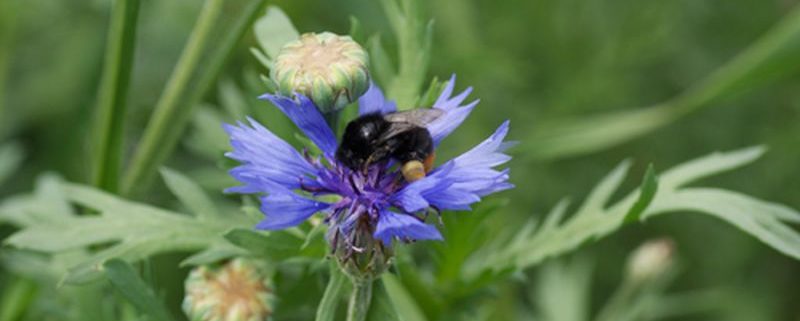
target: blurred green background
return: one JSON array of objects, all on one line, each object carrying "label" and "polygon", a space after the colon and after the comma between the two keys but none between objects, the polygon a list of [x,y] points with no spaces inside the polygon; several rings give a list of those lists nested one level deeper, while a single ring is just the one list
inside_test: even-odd
[{"label": "blurred green background", "polygon": [[[505,119],[511,119],[511,138],[523,142],[524,147],[513,151],[512,180],[518,187],[499,197],[509,198],[509,205],[488,220],[497,225],[513,225],[545,212],[564,196],[582,197],[610,169],[626,157],[636,160],[633,177],[640,177],[649,162],[661,170],[710,152],[764,144],[770,149],[766,156],[752,166],[704,182],[800,209],[800,74],[795,73],[706,106],[655,131],[622,144],[590,153],[547,159],[527,157],[525,143],[535,130],[568,118],[587,117],[615,110],[644,108],[676,97],[749,46],[799,3],[793,0],[573,0],[487,1],[437,0],[425,2],[422,9],[435,22],[433,50],[429,75],[445,79],[455,72],[458,76],[457,89],[473,86],[481,102],[466,123],[444,143],[440,154],[444,160],[480,141]],[[0,140],[17,142],[26,155],[23,165],[0,189],[0,196],[30,190],[37,173],[55,171],[72,181],[85,182],[88,174],[86,139],[100,75],[111,1],[0,0]],[[799,320],[800,264],[728,225],[706,216],[670,215],[629,227],[601,241],[584,246],[579,254],[595,258],[593,300],[601,303],[620,280],[626,255],[641,242],[660,235],[674,238],[683,269],[673,287],[678,290],[723,287],[742,293],[744,300],[730,302],[730,319],[749,320],[744,312],[774,320]],[[143,1],[127,120],[128,137],[138,138],[200,10],[201,1]],[[378,1],[273,1],[286,12],[301,32],[325,31],[348,33],[350,16],[358,17],[364,29],[390,38],[390,30]],[[222,79],[247,87],[245,73],[262,68],[247,50],[256,43],[249,35],[223,72]],[[214,168],[214,161],[198,158],[190,146],[182,143],[168,164],[187,171]],[[500,308],[506,299],[519,300],[530,283],[518,282],[508,286],[496,301]],[[221,100],[215,90],[206,100],[212,104]],[[125,149],[132,150],[136,141],[129,141]],[[13,230],[3,226],[2,236]],[[689,320],[706,320],[701,314]],[[156,192],[152,202],[162,201]],[[626,187],[638,183],[631,178]]]}]

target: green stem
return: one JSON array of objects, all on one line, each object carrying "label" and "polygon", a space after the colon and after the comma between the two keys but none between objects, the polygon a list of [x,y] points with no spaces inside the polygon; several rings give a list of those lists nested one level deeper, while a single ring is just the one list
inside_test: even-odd
[{"label": "green stem", "polygon": [[341,112],[339,111],[331,111],[333,112],[323,113],[323,116],[331,129],[332,129],[333,133],[338,136],[339,121],[341,117]]},{"label": "green stem", "polygon": [[92,181],[94,185],[110,191],[117,191],[123,142],[123,126],[135,44],[136,27],[140,0],[117,0],[113,5],[110,28],[107,41],[103,74],[99,90],[97,107],[93,127],[93,174]]},{"label": "green stem", "polygon": [[135,153],[123,185],[123,191],[127,194],[147,176],[162,160],[164,139],[173,124],[173,120],[180,111],[180,107],[184,107],[180,102],[191,78],[192,73],[197,67],[206,44],[209,40],[214,23],[221,12],[224,0],[207,0],[203,5],[200,15],[174,70],[152,114],[139,145]]},{"label": "green stem", "polygon": [[626,280],[625,280],[615,292],[611,296],[606,304],[598,314],[595,320],[600,321],[610,321],[617,320],[620,316],[624,314],[627,308],[629,309],[636,294],[640,284]]},{"label": "green stem", "polygon": [[223,0],[207,0],[200,17],[174,73],[151,118],[138,148],[135,153],[129,169],[123,181],[123,193],[129,196],[146,184],[157,168],[167,157],[175,147],[192,114],[194,108],[213,85],[227,59],[234,50],[236,45],[265,6],[267,0],[254,0],[242,11],[246,14],[219,43],[218,49],[211,54],[203,73],[199,75],[193,91],[185,100],[181,100],[192,72],[197,66],[201,51],[208,39],[210,29],[220,10]]},{"label": "green stem", "polygon": [[347,321],[362,321],[366,320],[372,296],[372,290],[373,280],[360,280],[353,277],[353,289],[351,295],[350,301],[348,306]]},{"label": "green stem", "polygon": [[20,278],[15,280],[11,285],[7,287],[0,301],[0,321],[11,321],[20,319],[34,298],[37,289],[35,284],[29,280]]}]

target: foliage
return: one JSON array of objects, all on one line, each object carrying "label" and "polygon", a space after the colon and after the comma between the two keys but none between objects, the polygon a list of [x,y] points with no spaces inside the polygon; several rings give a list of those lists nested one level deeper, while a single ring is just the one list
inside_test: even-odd
[{"label": "foliage", "polygon": [[[232,1],[206,0],[204,4],[121,0],[63,4],[58,2],[9,0],[0,4],[0,205],[0,320],[176,320],[185,270],[243,256],[254,258],[269,271],[275,286],[275,320],[340,320],[352,287],[328,254],[325,225],[319,218],[282,232],[262,232],[251,228],[262,216],[253,199],[233,197],[220,191],[235,184],[226,171],[232,164],[222,155],[231,148],[222,126],[251,116],[291,143],[318,152],[277,109],[255,98],[275,88],[267,76],[279,47],[305,31],[345,30],[370,51],[372,77],[401,108],[432,105],[453,70],[483,99],[468,123],[436,153],[446,155],[470,145],[500,118],[510,118],[516,140],[512,177],[518,187],[501,198],[488,198],[468,213],[441,213],[442,242],[395,244],[394,268],[374,283],[368,320],[543,320],[550,321],[691,319],[698,316],[729,320],[774,320],[791,318],[800,249],[796,195],[798,99],[797,84],[800,7],[779,1],[735,0],[723,9],[705,2],[571,1],[510,2],[385,0],[372,4],[286,2],[265,9],[265,0]],[[620,255],[655,233],[675,237],[680,265],[646,282],[632,282]],[[767,144],[772,152],[748,172],[737,170],[766,154],[763,146],[706,155],[664,171],[657,169],[707,152],[751,144]],[[653,163],[644,170],[626,159],[595,185],[598,172],[627,156]],[[596,185],[580,205],[558,198]],[[355,105],[345,109],[339,127],[355,115]],[[556,202],[546,216],[531,215]],[[639,181],[625,180],[630,172],[643,174]],[[610,109],[606,106],[650,106],[632,109]],[[159,171],[164,184],[147,179]]]}]

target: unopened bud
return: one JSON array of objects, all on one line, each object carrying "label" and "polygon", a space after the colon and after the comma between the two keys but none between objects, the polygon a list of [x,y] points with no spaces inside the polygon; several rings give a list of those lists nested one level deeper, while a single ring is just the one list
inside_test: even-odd
[{"label": "unopened bud", "polygon": [[663,274],[672,266],[673,262],[674,249],[675,247],[673,241],[669,239],[658,239],[649,241],[639,246],[631,255],[628,260],[628,275],[632,280],[637,281],[649,280]]},{"label": "unopened bud", "polygon": [[265,277],[256,266],[244,259],[236,259],[219,268],[215,269],[205,266],[201,266],[193,269],[185,282],[185,297],[183,303],[183,309],[191,321],[264,321],[271,315],[271,291]]},{"label": "unopened bud", "polygon": [[297,40],[287,43],[280,51],[275,59],[274,67],[271,72],[271,77],[277,85],[279,94],[289,96],[296,92],[308,96],[322,112],[326,113],[338,110],[351,103],[367,91],[369,86],[368,55],[366,51],[349,36],[341,36],[328,32],[318,34],[310,33],[304,34]]},{"label": "unopened bud", "polygon": [[351,279],[363,281],[369,281],[377,278],[390,267],[393,254],[392,248],[383,244],[383,242],[373,237],[374,231],[368,226],[367,221],[359,221],[351,232],[347,235],[334,235],[330,242],[334,248],[334,256],[343,272],[348,275]]}]

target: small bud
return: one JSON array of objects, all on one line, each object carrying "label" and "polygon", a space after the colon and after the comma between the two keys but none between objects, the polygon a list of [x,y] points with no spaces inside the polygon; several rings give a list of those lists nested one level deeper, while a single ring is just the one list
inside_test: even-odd
[{"label": "small bud", "polygon": [[193,269],[185,282],[185,297],[183,303],[183,309],[191,321],[262,321],[267,319],[271,313],[270,303],[271,299],[271,290],[267,284],[266,277],[251,263],[243,259],[236,259],[219,268],[213,269],[206,266],[201,266]]},{"label": "small bud", "polygon": [[322,112],[326,113],[338,110],[353,102],[369,88],[368,59],[367,52],[357,43],[348,36],[341,36],[328,32],[317,34],[311,33],[303,34],[300,38],[285,45],[280,51],[275,59],[274,67],[271,72],[271,77],[277,85],[279,94],[289,96],[296,92],[309,97]]},{"label": "small bud", "polygon": [[373,237],[374,230],[368,226],[366,221],[360,220],[348,235],[334,235],[331,243],[334,248],[334,255],[341,269],[353,280],[369,281],[377,278],[390,267],[393,254],[392,248],[383,244],[383,242]]},{"label": "small bud", "polygon": [[666,272],[672,266],[674,251],[674,243],[669,239],[658,239],[646,242],[637,248],[631,255],[628,260],[628,264],[627,268],[629,277],[635,281],[641,281],[650,280]]}]

